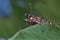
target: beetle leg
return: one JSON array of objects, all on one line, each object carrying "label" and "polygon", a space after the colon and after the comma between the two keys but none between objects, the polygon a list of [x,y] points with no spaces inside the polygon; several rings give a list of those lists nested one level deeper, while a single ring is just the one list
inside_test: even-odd
[{"label": "beetle leg", "polygon": [[28,19],[23,19],[26,21],[28,21]]},{"label": "beetle leg", "polygon": [[50,25],[51,23],[51,29],[53,24],[55,25],[58,30],[59,28],[59,27],[53,20],[49,20],[47,21]]},{"label": "beetle leg", "polygon": [[52,20],[48,19],[50,20],[47,20],[48,23],[52,25],[53,24]]},{"label": "beetle leg", "polygon": [[58,28],[60,28],[59,25],[58,25],[53,21],[52,21],[54,25]]},{"label": "beetle leg", "polygon": [[50,20],[47,20],[47,24],[48,22],[51,26],[49,29],[50,31],[52,29],[52,24],[53,24],[52,20],[48,19]]}]

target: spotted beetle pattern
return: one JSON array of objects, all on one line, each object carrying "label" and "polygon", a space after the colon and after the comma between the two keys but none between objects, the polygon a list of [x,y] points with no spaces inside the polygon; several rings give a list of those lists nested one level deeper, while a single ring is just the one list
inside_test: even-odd
[{"label": "spotted beetle pattern", "polygon": [[33,15],[29,13],[24,15],[28,18],[24,19],[24,20],[30,24],[32,25],[37,24],[42,24],[40,23],[45,22],[45,20],[38,16]]}]

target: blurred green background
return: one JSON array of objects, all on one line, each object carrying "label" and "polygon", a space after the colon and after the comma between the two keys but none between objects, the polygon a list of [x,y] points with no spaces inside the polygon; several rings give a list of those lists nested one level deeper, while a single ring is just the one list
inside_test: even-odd
[{"label": "blurred green background", "polygon": [[2,18],[0,20],[0,37],[9,38],[15,34],[18,30],[25,28],[29,26],[29,24],[24,21],[25,16],[23,15],[30,10],[29,2],[33,3],[32,4],[32,10],[35,15],[37,15],[41,16],[47,20],[48,19],[49,19],[53,20],[56,24],[60,26],[60,0],[24,0],[22,1],[26,4],[23,4],[26,6],[22,7],[18,7],[16,3],[17,0],[11,0],[11,5],[13,9],[13,12],[10,17],[6,19]]}]

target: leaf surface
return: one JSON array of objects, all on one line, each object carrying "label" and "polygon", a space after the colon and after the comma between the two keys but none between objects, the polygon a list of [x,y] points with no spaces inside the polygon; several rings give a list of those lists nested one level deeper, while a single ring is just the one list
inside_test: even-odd
[{"label": "leaf surface", "polygon": [[40,24],[42,25],[37,25],[39,24],[31,26],[22,30],[18,31],[14,36],[7,40],[60,40],[60,33],[58,29],[54,26],[49,25],[51,24],[45,23]]}]

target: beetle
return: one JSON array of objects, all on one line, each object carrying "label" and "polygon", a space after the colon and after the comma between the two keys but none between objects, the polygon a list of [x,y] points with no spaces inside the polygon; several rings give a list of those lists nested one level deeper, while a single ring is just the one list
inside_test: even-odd
[{"label": "beetle", "polygon": [[32,25],[37,24],[42,24],[40,23],[45,22],[44,18],[43,20],[42,17],[37,16],[30,14],[32,13],[28,13],[24,15],[28,18],[24,19],[24,20],[30,24]]},{"label": "beetle", "polygon": [[29,12],[23,15],[27,16],[26,17],[24,20],[30,24],[33,25],[38,24],[42,24],[40,23],[46,22],[52,25],[51,26],[53,25],[51,24],[56,24],[54,25],[58,28],[60,27],[53,21],[51,19],[47,20],[44,19],[40,16],[41,17],[37,16],[36,16],[32,14]]}]

